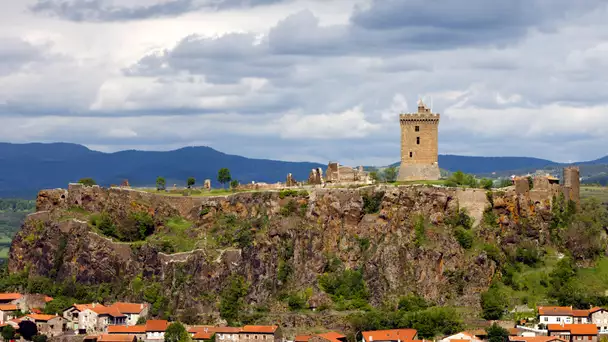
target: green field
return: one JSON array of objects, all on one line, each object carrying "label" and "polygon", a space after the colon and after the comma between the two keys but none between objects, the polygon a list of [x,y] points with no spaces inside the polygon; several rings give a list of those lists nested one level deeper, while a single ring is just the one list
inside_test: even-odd
[{"label": "green field", "polygon": [[582,186],[581,189],[581,198],[592,198],[592,197],[596,198],[602,202],[603,203],[608,203],[608,187],[596,186]]}]

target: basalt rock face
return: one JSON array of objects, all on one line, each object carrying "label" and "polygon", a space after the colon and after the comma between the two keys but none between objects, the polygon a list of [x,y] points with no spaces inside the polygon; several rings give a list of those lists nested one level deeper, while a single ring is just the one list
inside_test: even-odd
[{"label": "basalt rock face", "polygon": [[[362,269],[371,304],[379,304],[406,294],[415,293],[439,304],[479,306],[479,292],[488,288],[496,269],[495,263],[482,252],[465,251],[456,240],[452,230],[443,222],[464,206],[478,218],[485,207],[504,212],[501,224],[507,227],[514,224],[513,217],[528,217],[534,208],[519,204],[520,199],[511,193],[495,197],[491,206],[484,191],[415,186],[405,187],[370,187],[355,189],[315,189],[308,192],[254,192],[215,197],[175,197],[119,188],[109,189],[71,185],[67,191],[62,189],[41,191],[37,199],[38,212],[30,215],[15,239],[10,251],[9,270],[14,273],[28,269],[31,275],[49,276],[59,281],[71,279],[88,284],[127,282],[138,276],[160,282],[175,309],[194,308],[205,314],[216,314],[219,294],[234,274],[242,275],[249,285],[247,303],[254,305],[278,304],[277,295],[312,287],[315,298],[327,297],[319,287],[317,278],[326,271],[333,260],[339,260],[342,269]],[[164,220],[178,215],[193,223],[187,231],[191,239],[203,241],[195,251],[164,255],[156,245],[141,243],[121,243],[95,233],[88,222],[65,215],[76,208],[87,213],[110,213],[119,223],[133,211],[146,211],[152,215],[160,231]],[[245,246],[221,248],[208,243],[226,215],[249,222],[254,239]],[[288,264],[291,270],[287,279],[279,276],[281,264]],[[423,232],[414,228],[420,217],[426,218]]]}]

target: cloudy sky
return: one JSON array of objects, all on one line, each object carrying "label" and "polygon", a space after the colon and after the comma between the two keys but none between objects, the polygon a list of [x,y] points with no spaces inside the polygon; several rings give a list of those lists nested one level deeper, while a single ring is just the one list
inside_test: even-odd
[{"label": "cloudy sky", "polygon": [[0,0],[0,141],[20,143],[61,141],[79,143],[99,151],[115,151],[124,149],[167,150],[194,145],[206,145],[228,153],[264,158],[381,165],[399,160],[399,113],[414,110],[419,96],[433,102],[433,111],[441,113],[440,153],[491,156],[535,156],[560,161],[590,160],[608,154],[608,1],[602,0],[515,0],[501,1],[473,0]]}]

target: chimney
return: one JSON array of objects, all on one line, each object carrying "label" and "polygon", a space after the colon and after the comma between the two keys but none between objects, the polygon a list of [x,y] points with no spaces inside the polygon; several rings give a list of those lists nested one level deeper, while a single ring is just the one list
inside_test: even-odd
[{"label": "chimney", "polygon": [[96,303],[92,303],[92,307],[95,308],[96,307]]},{"label": "chimney", "polygon": [[140,305],[140,310],[143,310],[144,306],[144,305],[142,302]]}]

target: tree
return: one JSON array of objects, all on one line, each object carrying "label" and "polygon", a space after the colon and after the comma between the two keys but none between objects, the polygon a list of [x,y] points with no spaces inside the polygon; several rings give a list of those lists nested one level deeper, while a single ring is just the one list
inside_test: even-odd
[{"label": "tree", "polygon": [[369,176],[371,180],[377,183],[381,181],[379,172],[375,170],[370,172],[369,171]]},{"label": "tree", "polygon": [[508,340],[509,336],[509,332],[505,329],[495,323],[491,326],[491,327],[487,329],[488,342],[504,342]]},{"label": "tree", "polygon": [[484,189],[489,190],[493,187],[493,182],[491,179],[483,178],[482,178],[479,183],[480,187]]},{"label": "tree", "polygon": [[232,180],[230,183],[230,188],[235,189],[239,186],[239,181],[237,180]]},{"label": "tree", "polygon": [[31,341],[34,336],[38,334],[37,326],[34,322],[26,320],[24,320],[19,323],[18,333],[25,339]]},{"label": "tree", "polygon": [[217,179],[219,183],[223,185],[231,181],[232,178],[231,177],[230,170],[227,168],[222,168],[218,170],[218,174]]},{"label": "tree", "polygon": [[164,191],[166,188],[166,181],[164,177],[159,176],[156,180],[156,185],[157,191]]},{"label": "tree", "polygon": [[94,179],[90,178],[83,178],[79,180],[78,183],[83,184],[85,186],[92,186],[97,184]]},{"label": "tree", "polygon": [[190,188],[195,184],[195,178],[193,177],[189,177],[187,180],[187,187]]},{"label": "tree", "polygon": [[395,182],[397,179],[397,170],[396,166],[390,166],[392,167],[387,167],[383,172],[384,178],[386,182]]},{"label": "tree", "polygon": [[178,322],[174,322],[167,327],[164,338],[164,342],[186,342],[191,341],[190,336],[186,329],[182,324]]},{"label": "tree", "polygon": [[220,306],[220,316],[228,321],[229,325],[234,325],[238,320],[240,316],[240,310],[243,304],[244,298],[247,294],[248,290],[248,285],[242,276],[235,275],[230,278],[230,282],[221,293]]},{"label": "tree", "polygon": [[46,335],[41,334],[37,334],[32,337],[32,341],[35,342],[47,342],[48,339]]},{"label": "tree", "polygon": [[8,341],[14,339],[16,332],[14,328],[10,325],[7,325],[3,327],[0,334],[4,340],[4,341]]},{"label": "tree", "polygon": [[505,295],[495,286],[493,286],[485,292],[481,294],[481,304],[483,312],[482,317],[488,320],[496,320],[501,318],[507,306]]}]

